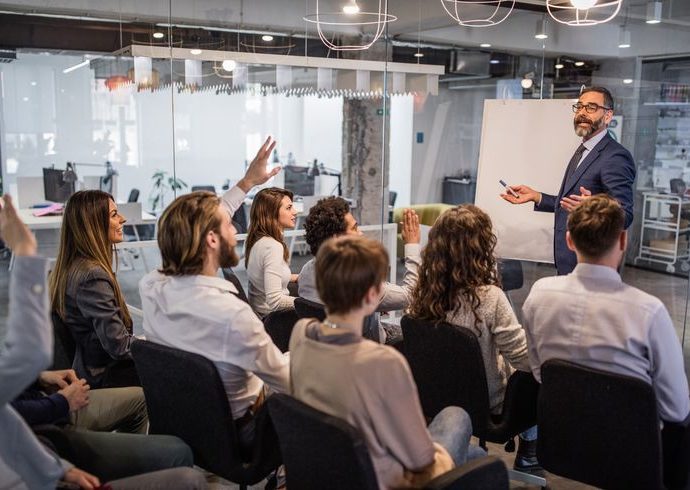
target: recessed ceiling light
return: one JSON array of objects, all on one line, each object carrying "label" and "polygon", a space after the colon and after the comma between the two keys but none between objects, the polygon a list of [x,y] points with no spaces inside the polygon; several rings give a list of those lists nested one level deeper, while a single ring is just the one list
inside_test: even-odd
[{"label": "recessed ceiling light", "polygon": [[530,89],[533,85],[533,80],[530,78],[523,78],[521,81],[521,87],[524,89]]},{"label": "recessed ceiling light", "polygon": [[415,52],[413,56],[419,58],[424,57],[424,54],[420,52],[417,52],[416,54]]},{"label": "recessed ceiling light", "polygon": [[646,24],[657,24],[661,22],[662,12],[662,1],[651,1],[647,3],[647,7]]},{"label": "recessed ceiling light", "polygon": [[565,66],[561,63],[557,63],[556,65],[555,63],[555,69],[563,69],[564,67]]},{"label": "recessed ceiling light", "polygon": [[234,70],[236,67],[236,62],[233,60],[224,60],[222,63],[222,68],[226,71],[230,72]]},{"label": "recessed ceiling light", "polygon": [[28,102],[29,101],[29,97],[24,97],[21,99],[25,102]]},{"label": "recessed ceiling light", "polygon": [[193,55],[200,55],[202,52],[202,50],[197,48],[193,48],[195,49],[190,49],[190,53]]},{"label": "recessed ceiling light", "polygon": [[36,86],[37,84],[37,82],[35,81],[31,81],[30,84],[32,86]]},{"label": "recessed ceiling light", "polygon": [[492,45],[489,43],[483,43],[479,45],[481,46],[479,47],[484,48],[490,48]]},{"label": "recessed ceiling light", "polygon": [[629,48],[631,47],[631,34],[629,30],[625,29],[621,29],[619,36],[619,42],[618,47],[622,49]]},{"label": "recessed ceiling light", "polygon": [[633,83],[633,79],[624,79],[623,82],[625,84],[631,84]]},{"label": "recessed ceiling light", "polygon": [[156,39],[162,39],[164,37],[164,33],[159,31],[155,32],[154,32],[152,36]]},{"label": "recessed ceiling light", "polygon": [[534,36],[536,39],[543,40],[548,38],[548,36],[546,28],[546,20],[547,19],[543,18],[539,20],[538,19],[535,32],[535,36]]},{"label": "recessed ceiling light", "polygon": [[575,66],[580,67],[585,65],[585,62],[583,61],[576,61],[574,64]]},{"label": "recessed ceiling light", "polygon": [[490,64],[499,64],[500,62],[500,60],[495,59],[491,59],[490,62]]},{"label": "recessed ceiling light", "polygon": [[342,11],[346,14],[352,15],[356,14],[360,12],[360,9],[356,2],[356,0],[352,0],[352,2],[343,6]]},{"label": "recessed ceiling light", "polygon": [[263,35],[262,38],[263,41],[268,42],[273,41],[274,37],[271,35]]}]

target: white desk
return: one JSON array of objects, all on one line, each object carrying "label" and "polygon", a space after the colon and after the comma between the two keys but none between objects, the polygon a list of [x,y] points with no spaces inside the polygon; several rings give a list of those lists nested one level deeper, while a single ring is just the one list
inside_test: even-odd
[{"label": "white desk", "polygon": [[[62,215],[57,215],[36,217],[32,213],[38,209],[24,208],[17,209],[19,216],[29,229],[34,230],[61,229],[62,223]],[[142,210],[141,215],[141,221],[137,221],[133,224],[155,224],[157,219],[155,216]]]}]

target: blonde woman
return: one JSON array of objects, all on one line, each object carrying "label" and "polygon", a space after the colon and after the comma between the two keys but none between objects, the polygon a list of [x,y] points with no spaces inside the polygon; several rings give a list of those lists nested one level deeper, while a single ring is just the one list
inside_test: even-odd
[{"label": "blonde woman", "polygon": [[118,211],[115,203],[109,194],[95,190],[79,191],[71,196],[65,208],[57,260],[49,282],[52,309],[71,332],[76,342],[76,352],[73,367],[80,378],[85,378],[92,388],[141,385],[130,355],[130,345],[134,338],[132,334],[132,320],[112,267],[112,261],[115,244],[123,241],[123,226],[126,220]]},{"label": "blonde woman", "polygon": [[292,202],[293,194],[287,190],[273,187],[260,190],[254,198],[250,213],[250,221],[246,245],[245,260],[249,282],[249,303],[261,319],[270,312],[293,307],[295,298],[290,296],[287,287],[289,282],[295,282],[298,274],[292,274],[288,265],[289,250],[283,239],[283,230],[294,228],[297,214]]}]

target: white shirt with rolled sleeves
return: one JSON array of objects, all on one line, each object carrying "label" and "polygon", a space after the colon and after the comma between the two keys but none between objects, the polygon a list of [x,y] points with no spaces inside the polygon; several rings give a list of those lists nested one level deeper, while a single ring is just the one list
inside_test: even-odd
[{"label": "white shirt with rolled sleeves", "polygon": [[690,411],[690,399],[681,346],[667,310],[659,299],[624,283],[618,273],[610,267],[580,263],[570,275],[544,278],[535,283],[523,307],[523,326],[526,332],[530,366],[536,379],[541,382],[540,367],[548,359],[561,359],[593,368],[642,379],[652,385],[656,396],[660,419],[676,423],[685,420]]},{"label": "white shirt with rolled sleeves", "polygon": [[[266,332],[262,323],[247,304],[234,295],[238,292],[233,284],[221,278],[201,275],[179,276],[167,276],[157,271],[145,275],[139,284],[144,319],[143,326],[147,340],[202,355],[214,362],[222,380],[231,406],[233,418],[240,418],[255,401],[266,383],[273,392],[289,392],[289,356],[280,352]],[[228,212],[234,212],[244,199],[244,193],[235,186],[222,197]]]}]

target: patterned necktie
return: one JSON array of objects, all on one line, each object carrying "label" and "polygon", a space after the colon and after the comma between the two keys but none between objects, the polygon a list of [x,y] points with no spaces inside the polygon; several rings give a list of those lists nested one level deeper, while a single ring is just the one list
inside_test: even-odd
[{"label": "patterned necktie", "polygon": [[579,162],[586,148],[582,143],[577,149],[574,154],[569,163],[566,171],[565,182],[567,182],[577,167]]}]

